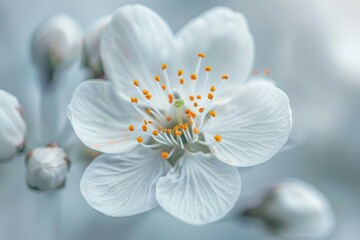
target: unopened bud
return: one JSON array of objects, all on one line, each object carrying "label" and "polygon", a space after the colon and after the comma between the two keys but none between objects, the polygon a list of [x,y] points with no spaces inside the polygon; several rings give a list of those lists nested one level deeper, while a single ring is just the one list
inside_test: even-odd
[{"label": "unopened bud", "polygon": [[274,185],[262,200],[260,204],[255,208],[251,208],[245,211],[245,215],[258,218],[264,221],[269,230],[277,234],[287,238],[298,237],[317,237],[322,238],[328,236],[334,228],[335,222],[335,218],[331,207],[328,201],[322,193],[309,184],[300,180],[295,179],[291,179]]},{"label": "unopened bud", "polygon": [[81,33],[80,28],[76,22],[70,17],[66,15],[60,14],[42,22],[35,30],[32,37],[31,49],[33,58],[33,60],[41,72],[46,76],[48,80],[52,79],[54,71],[55,70],[60,67],[64,67],[72,63],[76,60],[80,58],[81,50]]},{"label": "unopened bud", "polygon": [[92,72],[94,77],[104,77],[104,72],[103,67],[100,55],[100,47],[101,37],[103,32],[107,26],[111,19],[111,16],[105,16],[98,19],[89,26],[84,35],[83,40],[83,50],[84,60],[85,66],[89,68]]},{"label": "unopened bud", "polygon": [[19,103],[16,97],[5,91],[0,90],[0,162],[8,160],[12,158],[16,153],[20,152],[24,149],[25,143],[26,125],[21,112],[21,108]]},{"label": "unopened bud", "polygon": [[67,171],[69,167],[69,161],[64,150],[53,144],[46,147],[39,147],[32,150],[28,152],[26,159],[27,173],[27,180],[28,186],[34,189],[39,190],[50,190],[59,188],[64,186],[66,178]]}]

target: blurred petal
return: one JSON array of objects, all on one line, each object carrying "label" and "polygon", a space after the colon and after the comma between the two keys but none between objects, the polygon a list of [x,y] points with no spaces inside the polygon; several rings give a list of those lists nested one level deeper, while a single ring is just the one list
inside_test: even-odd
[{"label": "blurred petal", "polygon": [[251,82],[239,89],[235,100],[224,106],[218,107],[217,112],[217,117],[210,119],[204,130],[204,135],[207,142],[212,143],[215,135],[221,135],[222,141],[215,144],[210,144],[209,147],[212,153],[223,162],[235,166],[241,167],[257,165],[268,160],[274,156],[286,142],[290,133],[292,124],[291,111],[288,98],[284,92],[268,83],[258,82]]},{"label": "blurred petal", "polygon": [[0,90],[0,161],[4,161],[9,159],[13,157],[17,152],[23,149],[24,145],[26,129],[26,125],[22,116],[21,115],[21,108],[19,103],[16,97],[5,91]]},{"label": "blurred petal", "polygon": [[204,154],[200,152],[194,153],[186,152],[182,159],[178,161],[174,168],[171,169],[166,176],[160,178],[156,187],[156,197],[161,207],[172,215],[181,220],[188,223],[197,225],[204,224],[216,221],[224,217],[231,209],[234,205],[239,195],[241,187],[241,183],[240,176],[236,168],[225,164],[209,154]]},{"label": "blurred petal", "polygon": [[139,144],[134,140],[131,139],[131,134],[139,131],[129,132],[128,126],[136,120],[136,112],[131,104],[120,98],[113,91],[112,85],[107,82],[101,81],[88,81],[79,85],[74,94],[71,102],[68,108],[68,116],[75,132],[82,142],[89,147],[98,151],[108,153],[121,153],[129,151]]},{"label": "blurred petal", "polygon": [[82,194],[90,206],[103,213],[110,216],[128,216],[133,215],[147,211],[157,206],[157,202],[155,196],[155,188],[158,178],[164,175],[169,167],[168,163],[160,158],[160,152],[141,147],[134,151],[126,154],[112,155],[104,154],[96,158],[87,168],[81,180],[80,188]]},{"label": "blurred petal", "polygon": [[[173,34],[164,20],[149,8],[139,5],[128,5],[118,9],[114,14],[110,23],[103,35],[101,46],[101,53],[106,75],[113,83],[117,90],[124,94],[133,96],[138,94],[133,84],[133,80],[139,80],[142,89],[147,89],[152,95],[162,96],[163,94],[154,79],[155,74],[162,76],[162,64],[166,64],[171,65],[176,58],[175,49],[175,42]],[[160,97],[151,100],[157,102],[159,106],[163,105]]]},{"label": "blurred petal", "polygon": [[[207,11],[187,24],[179,32],[177,36],[178,38],[180,50],[183,55],[183,65],[186,74],[194,73],[198,59],[197,55],[200,51],[207,56],[203,59],[203,66],[211,65],[210,79],[220,80],[220,76],[224,74],[229,74],[232,84],[223,84],[221,89],[217,89],[217,94],[227,98],[229,92],[235,87],[244,82],[250,73],[254,59],[254,44],[252,36],[248,28],[246,20],[243,15],[228,8],[222,7],[217,7]],[[209,81],[206,88],[207,90],[215,83]],[[198,84],[202,85],[202,81],[197,81]],[[203,75],[205,73],[202,68]]]}]

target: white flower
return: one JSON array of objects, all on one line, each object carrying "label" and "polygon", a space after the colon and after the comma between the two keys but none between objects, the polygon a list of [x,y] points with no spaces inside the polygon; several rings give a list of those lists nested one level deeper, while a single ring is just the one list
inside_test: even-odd
[{"label": "white flower", "polygon": [[38,68],[44,74],[48,74],[51,78],[54,71],[59,67],[63,67],[72,63],[80,57],[81,49],[81,30],[77,23],[70,17],[61,13],[60,15],[56,15],[40,24],[35,30],[32,37],[31,48],[33,59]]},{"label": "white flower", "polygon": [[220,7],[208,11],[185,26],[175,37],[166,23],[153,11],[140,5],[123,6],[115,12],[103,35],[101,46],[101,54],[106,75],[111,82],[87,81],[78,87],[68,108],[68,116],[77,135],[87,146],[104,153],[92,162],[86,170],[81,181],[81,192],[91,206],[108,216],[128,216],[150,210],[158,205],[177,218],[192,224],[203,224],[219,220],[229,212],[235,203],[240,192],[240,177],[236,167],[253,166],[268,160],[285,144],[291,128],[291,114],[287,96],[279,89],[263,81],[244,83],[251,70],[254,54],[253,40],[243,16],[227,8]]},{"label": "white flower", "polygon": [[83,51],[85,64],[93,73],[94,77],[101,77],[104,75],[103,68],[100,56],[100,42],[102,34],[111,19],[111,16],[105,16],[100,18],[93,22],[85,32],[83,39]]},{"label": "white flower", "polygon": [[28,152],[26,159],[27,173],[26,171],[27,178],[27,182],[30,187],[39,190],[49,190],[58,188],[63,186],[65,182],[66,176],[67,171],[69,167],[69,161],[64,150],[56,145],[50,145],[46,147],[38,147]]},{"label": "white flower", "polygon": [[315,237],[325,237],[329,235],[333,229],[335,224],[335,218],[331,207],[325,196],[311,185],[303,181],[295,179],[291,179],[274,185],[266,195],[258,206],[252,209],[247,210],[246,213],[250,216],[257,217],[263,220],[267,225],[270,230],[285,237],[298,237],[302,236]]},{"label": "white flower", "polygon": [[21,151],[24,149],[25,143],[26,125],[21,112],[21,107],[16,97],[5,91],[0,90],[0,162],[8,160],[12,158],[16,153]]}]

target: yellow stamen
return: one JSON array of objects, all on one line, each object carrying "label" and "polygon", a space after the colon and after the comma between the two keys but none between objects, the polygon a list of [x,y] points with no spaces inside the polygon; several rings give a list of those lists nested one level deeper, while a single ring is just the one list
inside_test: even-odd
[{"label": "yellow stamen", "polygon": [[153,133],[154,136],[156,136],[160,133],[156,130],[154,130]]},{"label": "yellow stamen", "polygon": [[131,102],[132,103],[138,103],[138,98],[132,97],[130,98]]},{"label": "yellow stamen", "polygon": [[159,81],[161,80],[159,76],[156,75],[154,78],[157,82],[161,82]]},{"label": "yellow stamen", "polygon": [[201,95],[197,95],[197,99],[201,100],[200,99],[203,97]]},{"label": "yellow stamen", "polygon": [[199,112],[202,113],[204,110],[203,106],[202,108],[199,108]]},{"label": "yellow stamen", "polygon": [[211,93],[208,94],[208,99],[212,100],[214,97],[215,96]]},{"label": "yellow stamen", "polygon": [[198,53],[198,57],[203,58],[205,58],[205,54],[203,53]]},{"label": "yellow stamen", "polygon": [[221,77],[221,79],[227,80],[229,77],[229,75],[225,74],[224,73]]},{"label": "yellow stamen", "polygon": [[133,125],[129,125],[128,129],[130,130],[128,131],[134,131],[135,129]]},{"label": "yellow stamen", "polygon": [[195,134],[198,134],[199,133],[199,129],[198,128],[194,128],[194,130],[193,130]]},{"label": "yellow stamen", "polygon": [[138,80],[134,80],[133,83],[135,86],[139,86],[139,81]]},{"label": "yellow stamen", "polygon": [[162,70],[166,70],[167,69],[167,65],[166,64],[162,64]]},{"label": "yellow stamen", "polygon": [[210,72],[212,70],[211,66],[206,66],[205,69],[205,71]]},{"label": "yellow stamen", "polygon": [[142,125],[142,129],[145,133],[147,130],[147,126],[146,125]]},{"label": "yellow stamen", "polygon": [[179,81],[182,86],[184,83],[184,79],[182,77]]},{"label": "yellow stamen", "polygon": [[216,112],[214,111],[210,111],[209,114],[210,116],[215,117],[216,117]]},{"label": "yellow stamen", "polygon": [[180,130],[176,130],[175,133],[176,136],[181,136],[182,135],[182,131]]},{"label": "yellow stamen", "polygon": [[214,138],[216,142],[221,142],[222,141],[222,137],[219,135],[215,135]]},{"label": "yellow stamen", "polygon": [[165,160],[168,158],[169,154],[169,153],[164,151],[164,152],[161,153],[161,157]]},{"label": "yellow stamen", "polygon": [[195,97],[190,95],[189,97],[190,101],[194,101],[195,98],[193,98]]},{"label": "yellow stamen", "polygon": [[141,92],[145,95],[145,96],[149,94],[149,91],[145,89]]},{"label": "yellow stamen", "polygon": [[182,76],[183,74],[183,70],[181,68],[178,72],[178,76]]},{"label": "yellow stamen", "polygon": [[145,120],[144,119],[144,124],[147,125],[149,123]]},{"label": "yellow stamen", "polygon": [[166,85],[164,84],[162,84],[162,90],[166,90]]},{"label": "yellow stamen", "polygon": [[271,73],[271,70],[269,68],[265,68],[267,69],[264,69],[264,75],[268,77]]},{"label": "yellow stamen", "polygon": [[138,136],[137,139],[138,143],[142,143],[143,141],[142,137],[140,136]]},{"label": "yellow stamen", "polygon": [[196,101],[194,104],[194,107],[198,107],[198,103]]},{"label": "yellow stamen", "polygon": [[146,97],[149,101],[152,97],[152,95],[151,94],[147,94]]},{"label": "yellow stamen", "polygon": [[167,118],[166,116],[166,121],[170,122],[172,119],[169,115]]},{"label": "yellow stamen", "polygon": [[149,114],[153,113],[152,112],[150,108],[149,108],[145,111]]},{"label": "yellow stamen", "polygon": [[211,86],[210,91],[213,92],[216,90],[215,86]]},{"label": "yellow stamen", "polygon": [[195,74],[191,74],[190,78],[192,79],[190,80],[196,80],[197,79],[197,75]]}]

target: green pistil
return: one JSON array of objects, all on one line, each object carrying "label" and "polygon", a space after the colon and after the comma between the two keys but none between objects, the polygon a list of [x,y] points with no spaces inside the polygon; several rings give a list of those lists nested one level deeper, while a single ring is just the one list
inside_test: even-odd
[{"label": "green pistil", "polygon": [[178,123],[179,125],[182,124],[182,111],[181,111],[184,104],[185,103],[184,100],[180,99],[176,99],[178,100],[175,100],[174,104],[176,108],[177,118]]}]

